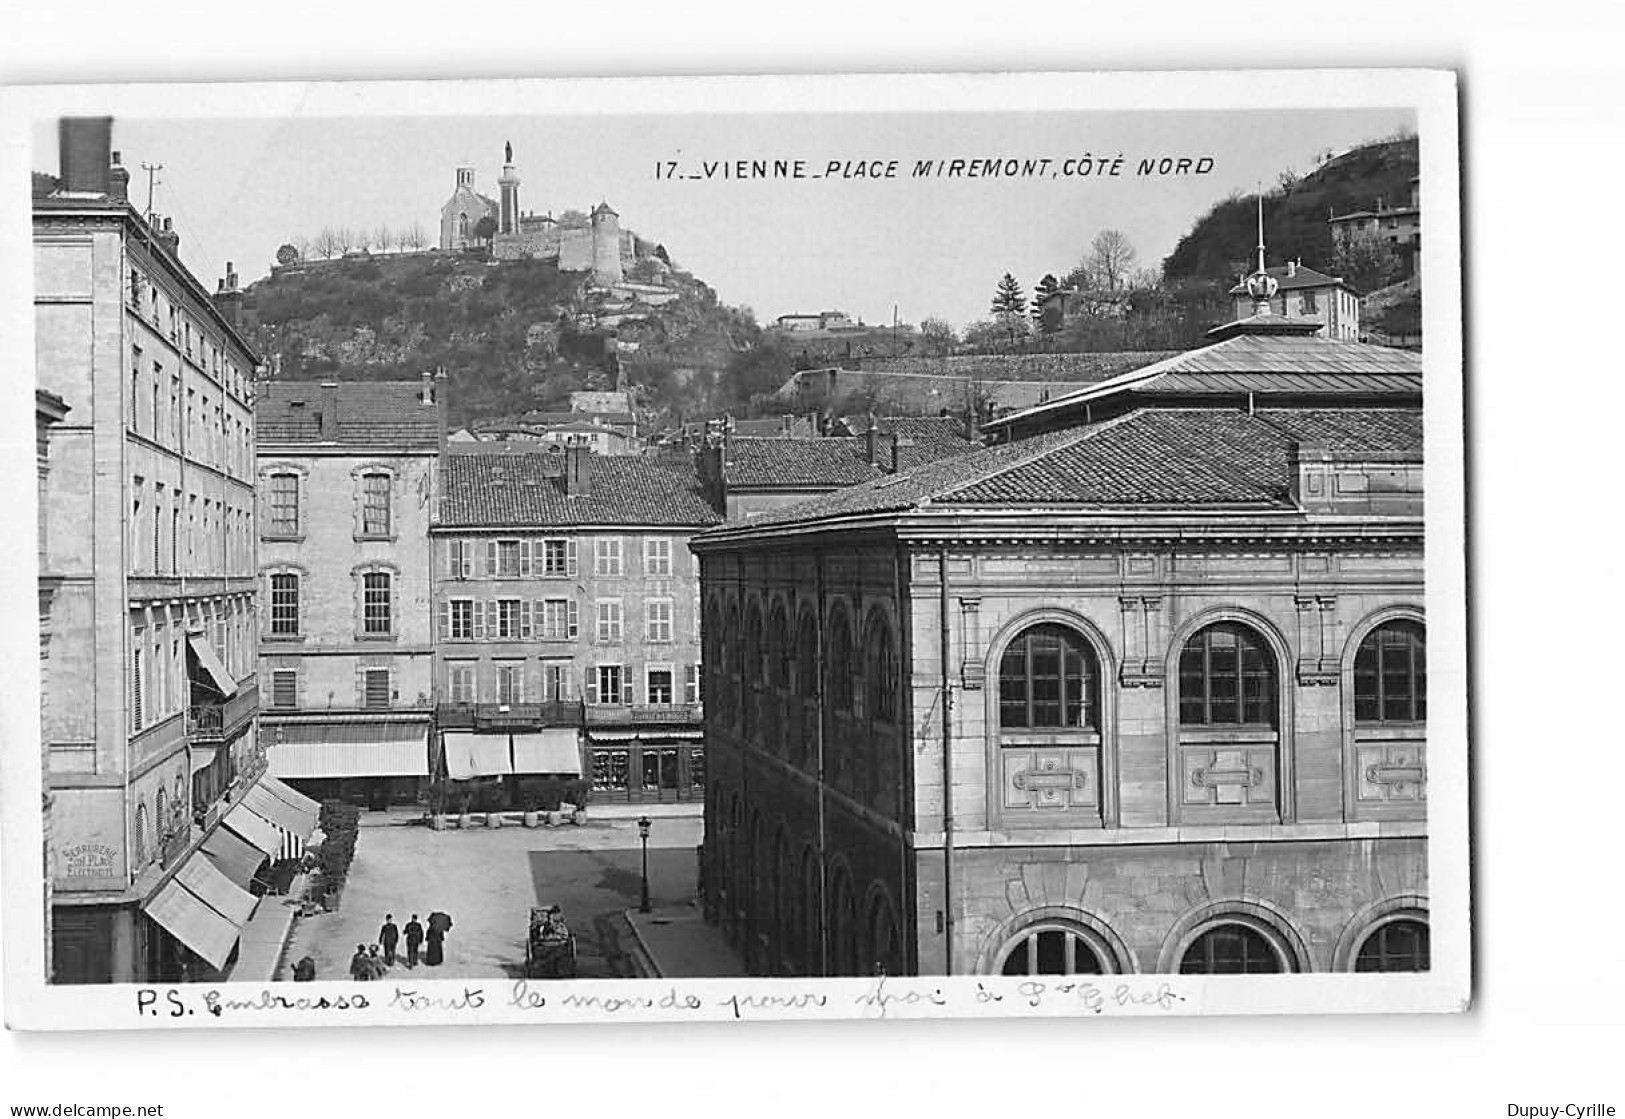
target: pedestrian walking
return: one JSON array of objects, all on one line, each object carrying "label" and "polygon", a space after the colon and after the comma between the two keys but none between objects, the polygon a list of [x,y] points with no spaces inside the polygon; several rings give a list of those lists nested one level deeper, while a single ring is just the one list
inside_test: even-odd
[{"label": "pedestrian walking", "polygon": [[404,932],[406,947],[406,965],[410,968],[415,968],[418,964],[420,947],[424,938],[424,928],[418,919],[418,915],[414,913],[405,927]]},{"label": "pedestrian walking", "polygon": [[367,981],[373,978],[368,960],[366,945],[358,943],[355,954],[350,962],[349,971],[353,979],[357,981]]},{"label": "pedestrian walking", "polygon": [[369,946],[367,964],[370,971],[370,979],[384,979],[387,973],[387,969],[382,958],[379,953],[379,947],[375,944]]},{"label": "pedestrian walking", "polygon": [[449,915],[441,911],[435,911],[430,914],[427,929],[425,963],[429,966],[438,966],[444,961],[444,940],[452,925],[452,920]]},{"label": "pedestrian walking", "polygon": [[316,974],[315,960],[307,954],[295,964],[293,970],[293,981],[302,982],[314,981]]},{"label": "pedestrian walking", "polygon": [[385,921],[380,930],[378,939],[383,951],[383,960],[386,965],[393,966],[396,961],[396,948],[400,935],[398,927],[394,923],[392,914],[386,914]]}]

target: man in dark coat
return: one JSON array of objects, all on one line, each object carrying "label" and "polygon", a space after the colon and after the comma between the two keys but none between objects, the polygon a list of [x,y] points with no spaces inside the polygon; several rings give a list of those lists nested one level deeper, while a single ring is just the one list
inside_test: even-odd
[{"label": "man in dark coat", "polygon": [[359,981],[367,981],[373,978],[365,944],[358,944],[355,954],[350,963],[349,971],[353,979]]},{"label": "man in dark coat", "polygon": [[383,958],[386,965],[392,966],[396,960],[396,946],[400,935],[399,930],[393,921],[392,914],[386,914],[386,919],[380,930],[378,941],[383,950]]},{"label": "man in dark coat", "polygon": [[415,912],[404,928],[404,933],[406,948],[406,963],[409,968],[415,968],[418,963],[420,945],[424,938],[424,930]]}]

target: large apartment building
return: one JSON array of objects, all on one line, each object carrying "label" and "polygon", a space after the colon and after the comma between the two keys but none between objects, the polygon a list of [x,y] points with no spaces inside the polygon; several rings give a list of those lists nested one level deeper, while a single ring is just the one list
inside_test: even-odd
[{"label": "large apartment building", "polygon": [[444,382],[426,374],[420,381],[382,382],[260,381],[257,394],[257,471],[261,497],[258,574],[263,607],[258,639],[263,698],[262,733],[272,773],[311,797],[344,799],[376,808],[418,802],[428,777],[428,743],[433,713],[429,537],[445,423]]},{"label": "large apartment building", "polygon": [[211,977],[229,966],[240,930],[257,904],[249,888],[259,864],[282,843],[272,815],[302,826],[263,799],[276,791],[258,781],[265,762],[254,741],[257,712],[253,373],[257,356],[177,257],[178,241],[169,223],[146,222],[126,202],[127,174],[110,148],[110,119],[63,120],[59,174],[35,177],[33,216],[37,387],[51,402],[41,520],[42,634],[50,684],[41,704],[50,810],[52,980],[59,982],[149,982]]},{"label": "large apartment building", "polygon": [[698,476],[687,460],[595,455],[584,445],[554,451],[447,456],[433,541],[436,683],[442,774],[455,783],[501,777],[507,806],[516,807],[525,775],[586,776],[596,799],[634,802],[682,800],[702,796],[704,785],[697,569],[687,545],[693,534],[722,521],[703,496]]}]

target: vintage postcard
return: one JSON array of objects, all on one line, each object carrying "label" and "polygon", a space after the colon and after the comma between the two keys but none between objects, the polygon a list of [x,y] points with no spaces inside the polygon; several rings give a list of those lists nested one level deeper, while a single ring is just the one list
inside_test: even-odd
[{"label": "vintage postcard", "polygon": [[37,598],[7,584],[3,689],[6,1022],[27,1029],[1452,1011],[1470,1000],[1459,165],[1455,77],[1423,70],[1223,73],[861,76],[35,88],[5,91],[2,144],[17,175],[2,200],[9,522],[36,536]]}]

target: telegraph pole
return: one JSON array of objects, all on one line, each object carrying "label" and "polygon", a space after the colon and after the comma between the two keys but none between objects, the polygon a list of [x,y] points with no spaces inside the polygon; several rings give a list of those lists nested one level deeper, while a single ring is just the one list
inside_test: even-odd
[{"label": "telegraph pole", "polygon": [[142,162],[141,168],[147,172],[149,181],[148,188],[148,196],[145,217],[150,224],[153,214],[154,191],[157,184],[161,181],[157,177],[157,173],[165,167],[162,163],[155,164]]}]

